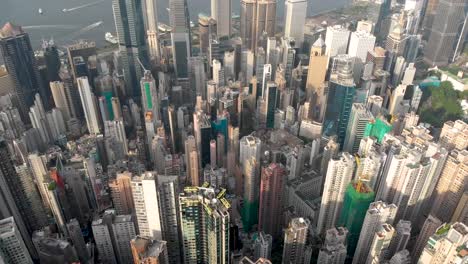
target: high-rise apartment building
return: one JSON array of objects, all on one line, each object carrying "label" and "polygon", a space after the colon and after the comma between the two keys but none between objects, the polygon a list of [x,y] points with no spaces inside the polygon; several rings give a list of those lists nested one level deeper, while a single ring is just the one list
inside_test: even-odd
[{"label": "high-rise apartment building", "polygon": [[139,81],[142,76],[142,70],[140,63],[147,66],[147,52],[145,34],[145,26],[142,5],[143,0],[133,0],[129,1],[119,0],[113,0],[112,6],[113,10],[115,24],[119,45],[119,51],[122,62],[124,78],[127,85],[131,87],[128,91],[133,95],[138,96],[140,91],[139,89]]},{"label": "high-rise apartment building", "polygon": [[133,199],[131,181],[132,177],[132,173],[128,172],[118,173],[115,179],[109,182],[109,187],[111,196],[116,213],[116,214],[120,215],[127,214],[131,214],[135,208]]},{"label": "high-rise apartment building", "polygon": [[468,178],[468,151],[465,150],[461,151],[454,150],[449,155],[441,173],[440,177],[435,189],[435,198],[431,208],[432,208],[432,214],[444,222],[449,222],[451,219],[463,194],[466,189]]},{"label": "high-rise apartment building", "polygon": [[131,186],[136,217],[139,235],[142,236],[158,240],[162,240],[162,228],[159,202],[158,197],[156,178],[156,172],[146,172],[139,176],[134,176],[131,182]]},{"label": "high-rise apartment building", "polygon": [[230,258],[229,249],[229,231],[230,215],[228,211],[230,205],[224,196],[225,190],[218,193],[212,188],[194,187],[185,187],[184,192],[179,195],[179,204],[183,251],[183,258],[186,263],[228,263]]},{"label": "high-rise apartment building", "polygon": [[131,263],[133,259],[130,241],[136,236],[134,223],[132,215],[116,215],[114,210],[109,210],[104,212],[104,215],[100,218],[92,222],[92,229],[100,260],[105,263]]},{"label": "high-rise apartment building", "polygon": [[285,182],[285,169],[280,163],[271,163],[270,165],[262,168],[261,177],[260,189],[259,212],[259,220],[258,229],[277,238],[281,235],[283,195],[283,193]]},{"label": "high-rise apartment building", "polygon": [[[3,138],[0,141],[0,202],[2,205],[0,211],[0,216],[6,218],[11,216],[15,218],[16,224],[31,252],[30,236],[33,231],[40,229],[46,224],[45,213],[39,196],[32,180],[32,176],[29,170],[25,165],[15,168],[7,143]],[[40,208],[32,208],[37,205]]]},{"label": "high-rise apartment building", "polygon": [[181,237],[180,231],[179,210],[178,202],[179,184],[177,175],[172,176],[168,175],[158,175],[157,178],[158,190],[162,227],[163,232],[162,234],[163,240],[167,242],[166,246],[168,251],[169,261],[170,264],[177,264],[182,262],[181,257],[181,245],[180,241]]},{"label": "high-rise apartment building", "polygon": [[298,264],[304,263],[305,249],[307,240],[308,230],[310,224],[309,221],[303,218],[293,218],[290,222],[288,227],[285,231],[284,237],[283,260],[282,258],[283,263]]},{"label": "high-rise apartment building", "polygon": [[457,120],[455,121],[449,121],[445,122],[440,135],[439,141],[442,146],[449,150],[455,149],[460,150],[466,149],[468,146],[468,124],[461,120]]},{"label": "high-rise apartment building", "polygon": [[330,264],[344,264],[346,259],[347,252],[346,245],[348,230],[343,227],[338,227],[336,228],[332,228],[326,231],[325,239],[324,244],[320,250],[317,261],[317,263]]},{"label": "high-rise apartment building", "polygon": [[395,231],[391,224],[383,223],[378,228],[373,238],[368,255],[366,263],[373,264],[377,264],[385,262],[385,254],[383,254],[388,248]]},{"label": "high-rise apartment building", "polygon": [[254,259],[258,259],[261,258],[270,259],[271,257],[272,243],[273,239],[272,236],[263,232],[258,232],[254,237],[253,247],[254,249]]},{"label": "high-rise apartment building", "polygon": [[429,215],[425,221],[418,236],[415,244],[412,251],[412,258],[413,262],[417,261],[421,255],[429,239],[436,231],[442,224],[442,222],[437,218],[432,215]]},{"label": "high-rise apartment building", "polygon": [[393,222],[396,214],[397,208],[394,204],[387,204],[381,201],[376,201],[378,202],[371,203],[365,217],[362,227],[355,253],[353,259],[353,264],[366,263],[371,247],[375,234],[379,228],[383,224],[387,224],[391,225]]},{"label": "high-rise apartment building", "polygon": [[[444,224],[438,228],[430,238],[421,255],[417,263],[420,264],[426,263],[431,264],[442,263],[463,263],[466,259],[466,244],[468,241],[468,227],[462,223],[457,222],[452,224]],[[458,258],[461,254],[462,258]],[[464,258],[464,260],[460,259]]]},{"label": "high-rise apartment building", "polygon": [[284,35],[285,37],[294,39],[296,48],[301,48],[304,41],[304,26],[306,21],[307,11],[307,0],[286,0],[285,3],[285,12]]},{"label": "high-rise apartment building", "polygon": [[259,42],[264,31],[268,37],[273,37],[275,33],[276,23],[276,14],[277,0],[242,0],[241,5],[240,20],[241,18],[240,31],[240,36],[243,42],[245,48],[255,51],[261,46]]},{"label": "high-rise apartment building", "polygon": [[354,169],[355,168],[354,159],[349,153],[342,153],[338,158],[334,158],[329,161],[327,173],[324,182],[324,191],[322,195],[321,205],[317,225],[317,229],[319,233],[325,233],[325,231],[336,226],[340,212],[341,212],[345,195],[346,189],[352,178]]},{"label": "high-rise apartment building", "polygon": [[17,101],[19,111],[24,122],[29,122],[28,109],[33,103],[34,99],[34,95],[40,91],[42,84],[36,64],[33,50],[29,39],[29,35],[20,27],[7,22],[0,31],[0,54],[1,54],[7,70],[13,83],[13,94]]},{"label": "high-rise apartment building", "polygon": [[59,81],[55,81],[50,83],[50,87],[55,105],[62,113],[65,121],[69,121],[68,120],[73,117],[76,117],[75,108],[73,107],[73,103],[71,100],[71,95],[69,89],[66,88],[64,83]]},{"label": "high-rise apartment building", "polygon": [[20,232],[19,231],[14,219],[14,217],[10,217],[0,220],[0,250],[3,254],[0,254],[0,261],[6,261],[3,263],[20,264],[33,264],[33,261],[25,243]]}]

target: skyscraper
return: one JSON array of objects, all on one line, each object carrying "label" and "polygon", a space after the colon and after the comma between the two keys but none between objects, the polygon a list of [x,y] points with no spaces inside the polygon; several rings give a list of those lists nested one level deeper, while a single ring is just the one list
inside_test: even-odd
[{"label": "skyscraper", "polygon": [[112,4],[117,35],[119,43],[119,51],[122,59],[124,79],[125,79],[127,85],[130,86],[129,92],[133,95],[139,96],[139,81],[142,76],[142,70],[140,64],[147,65],[147,53],[145,37],[145,31],[142,8],[142,0],[133,0],[129,1],[121,0],[113,0],[113,4]]},{"label": "skyscraper", "polygon": [[0,261],[7,263],[16,264],[33,264],[32,260],[25,243],[21,235],[15,222],[14,217],[10,217],[0,220],[0,249],[2,253],[0,256]]},{"label": "skyscraper", "polygon": [[307,78],[306,89],[306,95],[308,100],[310,100],[312,109],[310,110],[312,119],[319,122],[323,122],[323,112],[324,110],[326,97],[325,96],[325,80],[327,72],[328,62],[328,57],[325,53],[325,44],[321,36],[317,40],[312,46],[310,51],[310,55]]},{"label": "skyscraper", "polygon": [[382,263],[385,259],[385,254],[381,254],[389,247],[390,243],[395,231],[391,224],[384,223],[379,226],[373,238],[368,255],[366,263],[373,264],[377,264]]},{"label": "skyscraper", "polygon": [[150,112],[152,113],[153,121],[157,121],[161,120],[159,105],[159,100],[155,80],[149,70],[145,70],[144,75],[140,81],[140,85],[142,98],[142,104],[144,113]]},{"label": "skyscraper", "polygon": [[460,262],[456,261],[457,257],[461,252],[466,250],[466,244],[468,241],[468,227],[462,223],[457,222],[453,224],[445,224],[439,227],[435,233],[431,236],[420,257],[418,263],[461,263],[467,259]]},{"label": "skyscraper", "polygon": [[335,134],[337,137],[337,142],[343,149],[348,122],[351,112],[354,94],[356,93],[355,86],[352,75],[352,59],[346,56],[340,56],[334,59],[334,68],[330,77],[328,96],[323,128],[323,134],[330,136]]},{"label": "skyscraper", "polygon": [[180,230],[178,198],[177,196],[179,192],[178,183],[178,176],[158,175],[157,181],[161,216],[162,214],[161,220],[163,228],[163,240],[167,242],[167,247],[169,259],[169,263],[174,264],[181,263],[181,246],[180,239],[181,237]]},{"label": "skyscraper", "polygon": [[139,235],[150,238],[160,240],[162,239],[162,228],[160,212],[160,204],[159,206],[156,178],[156,172],[146,172],[139,176],[132,177],[131,185],[138,229],[139,231]]},{"label": "skyscraper", "polygon": [[160,57],[159,34],[158,36],[159,31],[158,26],[158,15],[157,0],[143,0],[142,6],[143,6],[143,15],[145,19],[146,35],[148,47],[149,54],[152,59],[159,59]]},{"label": "skyscraper", "polygon": [[[348,244],[347,251],[349,255],[353,255],[355,251],[357,245],[363,222],[370,204],[374,201],[375,195],[371,188],[364,182],[359,180],[349,184],[346,190],[342,209],[340,217],[337,226],[342,226],[346,228],[349,232]],[[327,230],[327,236],[329,231]]]},{"label": "skyscraper", "polygon": [[429,40],[424,52],[424,61],[428,64],[434,66],[443,66],[454,60],[462,48],[466,37],[467,31],[463,26],[467,24],[466,5],[467,5],[465,0],[440,0],[437,6],[433,23],[431,29]]},{"label": "skyscraper", "polygon": [[279,93],[278,88],[276,83],[272,81],[268,82],[267,82],[266,86],[265,93],[263,96],[266,106],[265,105],[266,115],[266,127],[269,128],[274,128],[274,115],[275,111],[277,108],[277,104]]},{"label": "skyscraper", "polygon": [[454,150],[449,155],[441,173],[439,180],[436,186],[434,195],[435,195],[434,203],[432,205],[432,214],[444,222],[449,222],[453,215],[460,199],[466,189],[468,178],[468,151],[465,150],[461,151]]},{"label": "skyscraper", "polygon": [[271,163],[270,165],[262,168],[261,176],[260,191],[259,218],[259,222],[258,229],[277,238],[279,237],[281,233],[283,193],[285,182],[285,169],[280,163]]},{"label": "skyscraper", "polygon": [[65,120],[66,121],[73,117],[76,117],[75,109],[73,106],[73,102],[70,100],[72,99],[69,92],[65,87],[64,83],[59,81],[55,81],[50,83],[50,87],[55,105],[62,113]]},{"label": "skyscraper", "polygon": [[346,189],[352,178],[355,165],[354,164],[354,158],[348,153],[343,153],[336,159],[331,159],[328,165],[327,173],[325,178],[324,191],[322,197],[320,210],[317,225],[317,229],[319,233],[325,233],[326,230],[336,226],[337,221],[342,208]]},{"label": "skyscraper", "polygon": [[217,193],[213,188],[186,187],[179,197],[180,220],[181,226],[183,250],[183,254],[185,263],[228,263],[230,258],[229,249],[229,230],[230,216],[228,210],[230,205],[224,196],[226,191]]},{"label": "skyscraper", "polygon": [[351,153],[355,153],[358,151],[361,140],[364,136],[366,131],[367,125],[369,122],[373,121],[373,116],[363,103],[353,103],[351,113],[349,120],[347,128],[346,135],[344,142],[343,150]]},{"label": "skyscraper", "polygon": [[[18,168],[18,172],[14,165],[7,143],[3,138],[0,138],[0,186],[0,203],[2,203],[0,211],[0,216],[6,218],[11,216],[15,218],[16,223],[30,252],[34,252],[30,239],[32,232],[41,228],[46,224],[44,217],[44,210],[41,202],[38,203],[39,196],[33,182],[28,168],[24,166]],[[40,208],[32,208],[37,205]]]},{"label": "skyscraper", "polygon": [[244,191],[243,196],[244,202],[242,210],[242,217],[244,229],[249,231],[254,225],[258,223],[259,194],[260,181],[259,160],[256,159],[256,157],[252,157],[249,159],[245,160],[243,164],[244,186]]},{"label": "skyscraper", "polygon": [[133,198],[131,184],[132,173],[128,172],[124,172],[122,173],[118,173],[115,179],[109,182],[109,187],[113,204],[117,214],[121,215],[126,214],[131,214],[135,208]]},{"label": "skyscraper", "polygon": [[[92,231],[101,261],[105,263],[131,263],[133,259],[130,241],[136,236],[134,223],[132,215],[116,215],[114,210],[107,210],[102,217],[92,222]],[[115,262],[117,258],[118,262]]]},{"label": "skyscraper", "polygon": [[367,57],[367,53],[374,50],[374,47],[376,39],[375,36],[370,33],[363,31],[357,31],[352,33],[351,32],[351,36],[348,49],[348,55],[352,57],[357,57],[361,62],[365,62]]},{"label": "skyscraper", "polygon": [[257,259],[261,258],[270,259],[271,256],[272,244],[273,239],[272,236],[263,232],[259,232],[255,235],[253,244],[254,252],[254,258]]},{"label": "skyscraper", "polygon": [[240,36],[243,42],[245,48],[255,51],[260,47],[259,42],[260,38],[265,31],[268,37],[273,37],[275,33],[276,21],[276,10],[277,0],[242,0],[241,3],[240,22],[241,20],[240,29]]},{"label": "skyscraper", "polygon": [[346,243],[348,232],[347,228],[338,227],[327,230],[323,247],[321,248],[318,256],[317,263],[330,264],[344,264],[346,258],[347,252],[346,247]]},{"label": "skyscraper", "polygon": [[296,264],[300,264],[304,263],[305,248],[307,240],[308,230],[310,224],[309,221],[303,218],[295,218],[290,221],[288,228],[285,231],[284,240],[283,257],[282,262],[285,263]]},{"label": "skyscraper", "polygon": [[345,27],[338,25],[334,25],[336,26],[331,26],[327,27],[326,36],[325,38],[326,54],[329,57],[334,57],[342,54],[346,54],[347,49],[350,35],[350,31]]},{"label": "skyscraper", "polygon": [[232,12],[231,8],[232,4],[231,5],[231,0],[211,0],[211,17],[216,20],[217,26],[217,37],[219,38],[226,37],[230,37],[231,33],[231,16]]},{"label": "skyscraper", "polygon": [[379,227],[383,224],[392,224],[394,220],[396,214],[397,208],[394,204],[387,204],[381,201],[376,201],[378,202],[371,203],[367,212],[364,220],[356,249],[353,260],[353,264],[366,263],[371,247],[375,233],[377,232]]},{"label": "skyscraper", "polygon": [[33,103],[35,94],[39,92],[41,84],[42,85],[34,56],[34,52],[31,45],[28,34],[23,31],[21,27],[16,26],[8,22],[0,31],[0,51],[4,61],[7,70],[13,83],[13,94],[17,101],[22,120],[25,122],[29,122],[28,110]]},{"label": "skyscraper", "polygon": [[187,59],[191,56],[191,40],[189,18],[188,8],[187,4],[187,0],[169,0],[170,16],[170,24],[172,28],[171,37],[174,66],[177,78],[188,78],[188,63]]},{"label": "skyscraper", "polygon": [[304,40],[304,27],[307,14],[307,0],[286,0],[285,3],[285,14],[284,33],[284,37],[291,38],[295,40],[296,48],[301,48]]},{"label": "skyscraper", "polygon": [[96,99],[92,91],[87,77],[80,77],[77,79],[79,94],[80,92],[81,101],[84,112],[88,130],[90,134],[99,134],[100,132],[99,117],[97,104]]},{"label": "skyscraper", "polygon": [[412,252],[412,258],[413,262],[417,261],[421,255],[429,239],[436,231],[442,224],[442,222],[437,218],[432,215],[429,215],[425,221],[423,226],[418,236]]}]

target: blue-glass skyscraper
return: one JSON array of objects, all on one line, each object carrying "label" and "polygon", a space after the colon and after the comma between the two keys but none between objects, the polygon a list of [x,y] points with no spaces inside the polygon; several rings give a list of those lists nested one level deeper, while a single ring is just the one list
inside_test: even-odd
[{"label": "blue-glass skyscraper", "polygon": [[266,127],[269,128],[274,128],[274,118],[276,107],[277,109],[278,91],[277,86],[275,82],[268,82],[267,85],[265,93],[266,94],[265,98],[266,108]]},{"label": "blue-glass skyscraper", "polygon": [[126,85],[131,87],[127,90],[137,97],[140,93],[140,89],[139,82],[142,76],[143,71],[140,62],[146,65],[147,63],[147,51],[145,37],[144,18],[142,10],[142,0],[113,0],[113,11],[117,35],[119,42],[119,48]]},{"label": "blue-glass skyscraper", "polygon": [[35,94],[39,92],[42,85],[34,56],[34,52],[32,48],[28,34],[23,31],[21,27],[7,23],[0,31],[0,52],[3,58],[7,70],[10,75],[13,82],[12,91],[23,121],[25,122],[29,122],[29,116],[28,114],[29,108],[33,103]]},{"label": "blue-glass skyscraper", "polygon": [[176,74],[177,78],[188,78],[188,58],[191,57],[191,40],[190,31],[189,16],[188,9],[187,0],[169,0],[170,14],[170,21],[172,29],[171,34],[174,67]]},{"label": "blue-glass skyscraper", "polygon": [[354,97],[356,90],[352,73],[352,59],[346,56],[339,56],[334,60],[332,73],[330,79],[327,99],[327,103],[323,128],[323,133],[327,136],[337,135],[337,141],[342,149],[345,138],[347,126],[351,111]]}]

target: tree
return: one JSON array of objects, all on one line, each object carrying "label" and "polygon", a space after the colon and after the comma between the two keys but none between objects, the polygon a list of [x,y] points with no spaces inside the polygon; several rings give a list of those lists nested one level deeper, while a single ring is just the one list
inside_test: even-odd
[{"label": "tree", "polygon": [[424,93],[422,106],[419,113],[421,121],[428,123],[436,127],[442,127],[445,122],[449,120],[454,120],[462,118],[463,114],[462,108],[459,102],[460,93],[454,90],[452,83],[448,81],[443,81],[439,87],[432,86],[425,90]]}]

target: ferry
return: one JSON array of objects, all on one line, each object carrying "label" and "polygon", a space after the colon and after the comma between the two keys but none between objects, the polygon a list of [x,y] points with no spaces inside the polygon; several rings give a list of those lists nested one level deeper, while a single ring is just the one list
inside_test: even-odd
[{"label": "ferry", "polygon": [[118,41],[117,37],[113,36],[110,32],[106,32],[105,35],[105,40],[110,43],[113,44],[117,44],[118,42]]},{"label": "ferry", "polygon": [[171,27],[163,23],[158,23],[158,27],[159,31],[163,32],[161,33],[166,33],[171,31],[172,29]]}]

